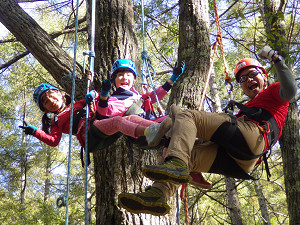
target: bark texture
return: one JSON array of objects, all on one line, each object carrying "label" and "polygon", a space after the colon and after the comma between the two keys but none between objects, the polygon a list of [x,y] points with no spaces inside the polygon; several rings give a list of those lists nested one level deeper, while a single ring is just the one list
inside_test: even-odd
[{"label": "bark texture", "polygon": [[237,190],[235,184],[235,178],[225,177],[226,188],[227,192],[229,209],[231,218],[232,224],[239,225],[243,225],[242,217],[241,216],[240,205],[239,203]]},{"label": "bark texture", "polygon": [[183,108],[198,109],[200,103],[202,87],[209,68],[210,58],[210,48],[209,33],[208,29],[209,25],[208,10],[208,2],[204,0],[180,0],[179,27],[179,40],[178,61],[185,61],[186,65],[186,70],[178,80],[172,89],[168,105],[175,103]]},{"label": "bark texture", "polygon": [[[160,217],[143,214],[134,215],[119,207],[117,203],[118,194],[122,192],[137,192],[144,191],[145,187],[153,183],[142,176],[141,171],[143,166],[149,164],[156,164],[159,154],[157,150],[148,150],[146,151],[139,149],[134,145],[125,137],[121,137],[113,145],[106,149],[93,153],[95,173],[96,193],[96,225],[119,224],[169,224],[175,216],[164,216]],[[138,45],[134,24],[133,5],[131,0],[119,0],[105,1],[97,0],[96,32],[95,55],[96,53],[95,64],[95,70],[99,75],[98,80],[100,81],[109,77],[110,72],[113,62],[120,58],[128,58],[135,62],[136,66],[138,67],[137,53]]]},{"label": "bark texture", "polygon": [[[32,18],[13,0],[4,0],[0,2],[0,21],[24,46],[54,78],[62,87],[64,87],[66,92],[71,93],[72,87],[72,83],[62,83],[62,76],[69,76],[73,69],[73,60],[51,37],[45,30],[41,28],[37,22]],[[82,78],[80,66],[77,66],[75,73],[77,77],[76,80],[77,83],[76,100],[85,95],[84,89],[86,81]]]},{"label": "bark texture", "polygon": [[263,193],[261,185],[259,178],[258,180],[254,180],[254,184],[255,190],[257,194],[259,203],[260,209],[262,215],[263,223],[265,225],[269,225],[271,224],[267,207],[266,203],[266,199]]},{"label": "bark texture", "polygon": [[280,142],[281,150],[283,161],[284,174],[285,182],[285,187],[287,199],[290,225],[299,224],[300,218],[300,165],[300,143],[299,130],[300,130],[299,121],[300,121],[297,104],[298,103],[294,102],[290,104],[288,115],[286,119],[282,137],[280,138]]},{"label": "bark texture", "polygon": [[[284,174],[289,216],[290,224],[299,224],[300,218],[300,169],[300,141],[299,132],[300,128],[299,111],[295,99],[290,105],[288,113],[280,140],[281,151],[283,160]],[[266,33],[268,34],[268,40],[270,45],[282,55],[286,59],[289,57],[288,50],[287,34],[285,30],[284,15],[286,0],[278,1],[273,0],[271,1],[264,1],[264,21]],[[281,41],[276,40],[278,35],[282,38]]]}]

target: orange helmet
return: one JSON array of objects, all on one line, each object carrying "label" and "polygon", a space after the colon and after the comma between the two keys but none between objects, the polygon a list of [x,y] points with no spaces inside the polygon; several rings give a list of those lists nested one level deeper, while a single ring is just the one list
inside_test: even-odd
[{"label": "orange helmet", "polygon": [[251,58],[245,58],[241,60],[236,64],[236,65],[234,69],[234,74],[237,82],[241,71],[246,68],[253,67],[257,67],[263,70],[264,73],[263,76],[266,80],[267,78],[267,73],[266,71],[259,61],[255,59]]}]

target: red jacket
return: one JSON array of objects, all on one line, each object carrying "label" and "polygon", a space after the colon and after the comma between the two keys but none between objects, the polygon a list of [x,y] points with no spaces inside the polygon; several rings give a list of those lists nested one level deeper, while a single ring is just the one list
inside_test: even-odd
[{"label": "red jacket", "polygon": [[[68,134],[69,134],[70,122],[71,105],[68,106],[68,107],[58,114],[58,117],[57,124],[55,124],[54,120],[52,120],[50,130],[50,134],[48,134],[42,130],[41,129],[37,129],[33,136],[34,136],[43,142],[50,146],[54,147],[58,145],[61,139],[63,133]],[[82,146],[84,146],[84,140],[82,136],[83,133],[84,135],[85,121],[85,117],[79,121],[78,130],[76,136]],[[74,103],[73,111],[73,115],[79,110],[83,108],[85,105],[85,101],[84,99]],[[96,95],[94,100],[91,106],[95,109],[98,102],[99,93],[96,92]]]}]

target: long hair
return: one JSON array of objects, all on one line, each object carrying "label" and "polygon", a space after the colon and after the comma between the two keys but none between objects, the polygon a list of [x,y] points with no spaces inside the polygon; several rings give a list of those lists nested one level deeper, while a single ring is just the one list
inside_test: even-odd
[{"label": "long hair", "polygon": [[[54,124],[58,127],[58,116],[57,112],[51,112],[51,114],[50,118],[48,115],[49,113],[44,113],[44,115],[42,117],[42,130],[48,134],[50,134],[50,131],[52,120],[54,120]],[[62,108],[64,108],[69,105],[70,105],[71,101],[71,97],[70,96],[66,94],[62,94],[64,101]]]}]

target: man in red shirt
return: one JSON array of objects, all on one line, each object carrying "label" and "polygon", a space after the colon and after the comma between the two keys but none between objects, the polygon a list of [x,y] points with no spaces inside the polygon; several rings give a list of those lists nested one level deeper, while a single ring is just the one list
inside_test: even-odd
[{"label": "man in red shirt", "polygon": [[[243,179],[253,179],[248,173],[253,169],[258,159],[266,149],[275,144],[281,134],[290,101],[296,94],[296,83],[292,74],[285,64],[283,58],[268,46],[266,46],[258,53],[261,58],[270,59],[276,70],[279,82],[274,83],[267,87],[267,74],[264,68],[256,59],[246,58],[237,63],[234,71],[236,80],[250,100],[245,105],[234,103],[240,108],[240,112],[236,117],[225,113],[211,113],[202,111],[190,110],[179,111],[174,117],[175,121],[173,128],[172,135],[165,162],[159,166],[148,165],[143,168],[143,175],[156,182],[144,192],[138,193],[120,193],[119,202],[122,207],[133,213],[147,213],[155,215],[163,215],[169,212],[170,208],[165,200],[172,196],[180,184],[188,184],[191,180],[190,171],[216,173]],[[204,144],[194,146],[196,138],[207,140]]]}]

